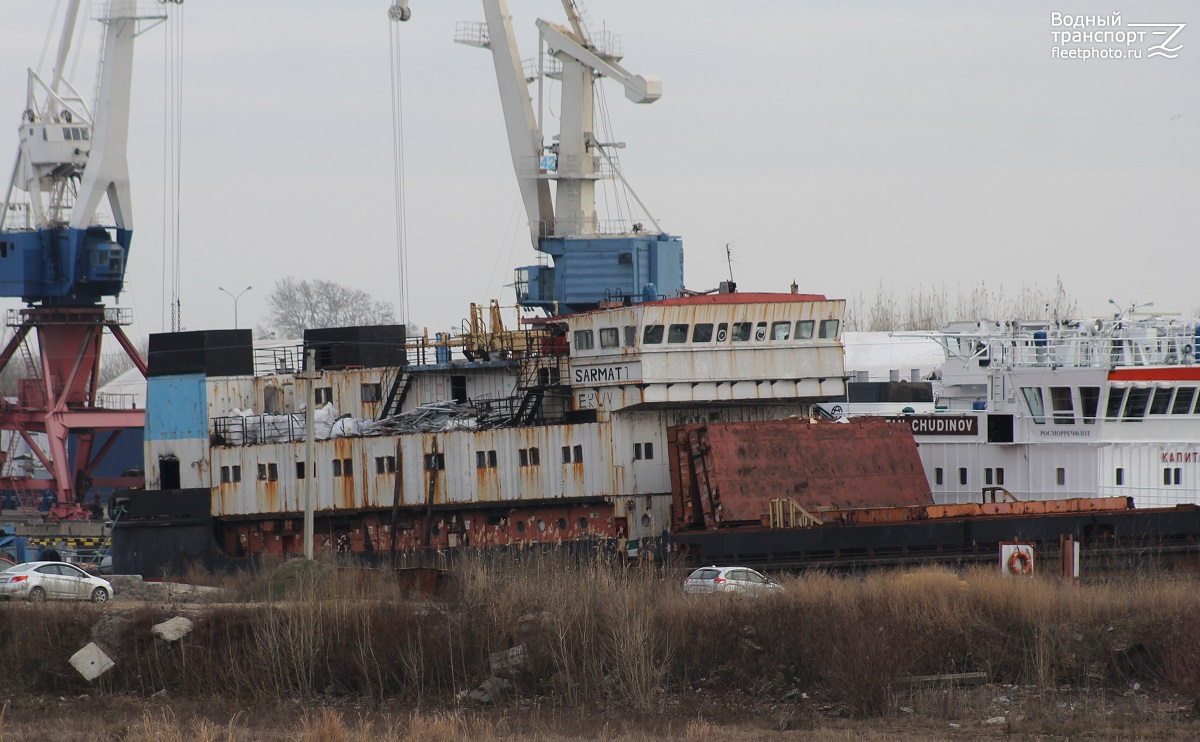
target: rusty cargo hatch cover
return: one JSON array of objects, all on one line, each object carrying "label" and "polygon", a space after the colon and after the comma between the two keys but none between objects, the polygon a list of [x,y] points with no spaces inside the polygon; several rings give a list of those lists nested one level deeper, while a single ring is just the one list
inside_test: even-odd
[{"label": "rusty cargo hatch cover", "polygon": [[674,495],[676,528],[708,528],[765,522],[773,498],[790,498],[809,511],[929,505],[933,500],[909,425],[878,418],[856,418],[843,423],[791,419],[766,422],[743,422],[677,426],[670,429],[672,480],[678,490]]}]

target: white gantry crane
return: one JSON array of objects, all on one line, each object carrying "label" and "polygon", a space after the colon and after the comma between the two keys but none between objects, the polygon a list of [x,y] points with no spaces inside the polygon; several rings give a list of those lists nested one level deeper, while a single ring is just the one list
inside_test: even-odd
[{"label": "white gantry crane", "polygon": [[[612,300],[650,298],[677,293],[683,286],[683,256],[681,239],[662,233],[644,205],[633,195],[653,229],[631,221],[615,229],[596,218],[596,180],[615,176],[628,188],[607,148],[624,146],[601,142],[596,135],[596,79],[607,76],[621,83],[629,101],[650,104],[661,97],[662,81],[654,76],[633,74],[619,64],[621,57],[614,37],[595,40],[588,34],[574,0],[562,0],[571,28],[538,19],[541,42],[552,57],[548,70],[540,60],[536,72],[522,64],[505,0],[484,0],[485,24],[460,24],[455,41],[488,49],[492,52],[514,169],[527,215],[535,248],[552,256],[554,264],[518,268],[518,301],[528,306],[539,306],[558,312],[587,309]],[[527,86],[544,75],[561,80],[560,130],[555,144],[546,146]],[[552,201],[548,180],[556,180],[557,187]]]}]

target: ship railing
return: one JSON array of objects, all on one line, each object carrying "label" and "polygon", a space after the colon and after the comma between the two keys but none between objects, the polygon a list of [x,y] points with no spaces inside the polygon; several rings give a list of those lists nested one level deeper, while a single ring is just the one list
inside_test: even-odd
[{"label": "ship railing", "polygon": [[97,393],[93,407],[108,410],[133,410],[138,409],[137,400],[137,395],[130,393]]},{"label": "ship railing", "polygon": [[304,355],[303,344],[294,346],[255,348],[253,357],[255,376],[265,376],[281,374],[297,374],[303,371]]},{"label": "ship railing", "polygon": [[1071,337],[1051,338],[958,338],[944,345],[947,359],[981,367],[1046,367],[1107,368],[1127,366],[1191,366],[1200,364],[1200,344],[1194,336],[1181,334],[1171,336],[1148,338]]},{"label": "ship railing", "polygon": [[305,419],[302,413],[287,413],[276,415],[226,416],[213,418],[211,422],[210,443],[215,446],[235,446],[254,445],[264,443],[290,443],[305,441]]}]

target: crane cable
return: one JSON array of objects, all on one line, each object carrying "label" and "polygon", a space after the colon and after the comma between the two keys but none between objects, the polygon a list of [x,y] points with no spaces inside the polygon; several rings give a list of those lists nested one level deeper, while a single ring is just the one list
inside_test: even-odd
[{"label": "crane cable", "polygon": [[393,17],[389,23],[389,35],[393,161],[394,209],[397,268],[397,284],[399,299],[398,309],[401,323],[407,325],[410,315],[407,245],[406,196],[405,192],[402,69],[398,18]]},{"label": "crane cable", "polygon": [[[163,5],[169,17],[164,40],[164,86],[162,224],[162,304],[163,308],[162,327],[167,328],[166,307],[170,307],[170,331],[183,330],[181,311],[181,242],[180,213],[183,67],[183,5],[179,3],[167,3]],[[170,301],[167,300],[168,269],[170,273]]]}]

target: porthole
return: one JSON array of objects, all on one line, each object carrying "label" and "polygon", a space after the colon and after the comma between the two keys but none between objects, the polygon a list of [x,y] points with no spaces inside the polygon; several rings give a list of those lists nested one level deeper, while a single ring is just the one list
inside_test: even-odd
[{"label": "porthole", "polygon": [[580,517],[578,522],[578,526],[580,530],[587,530],[588,526],[588,521],[586,517]]},{"label": "porthole", "polygon": [[518,520],[516,523],[516,530],[520,533],[524,533],[526,529],[526,524],[524,520]]},{"label": "porthole", "polygon": [[641,518],[641,525],[644,527],[649,528],[651,524],[651,517],[647,514],[643,514]]},{"label": "porthole", "polygon": [[567,520],[564,518],[559,518],[556,525],[557,525],[558,530],[563,531],[567,529]]},{"label": "porthole", "polygon": [[544,532],[546,529],[546,524],[544,520],[538,519],[536,523],[537,530],[540,532]]}]

